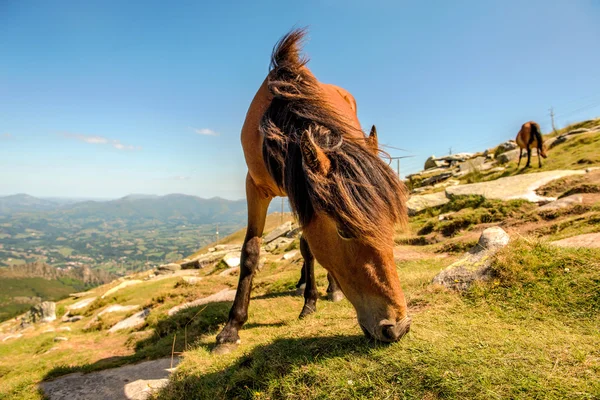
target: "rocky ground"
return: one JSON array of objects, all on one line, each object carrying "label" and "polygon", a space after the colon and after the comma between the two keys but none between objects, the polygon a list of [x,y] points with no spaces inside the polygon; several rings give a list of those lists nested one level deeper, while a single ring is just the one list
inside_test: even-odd
[{"label": "rocky ground", "polygon": [[[341,398],[593,398],[600,395],[600,334],[598,327],[597,283],[600,278],[600,169],[600,159],[592,161],[589,150],[600,143],[597,125],[587,123],[583,128],[573,127],[555,136],[547,164],[561,167],[554,170],[517,170],[512,154],[504,164],[496,162],[512,150],[510,141],[480,154],[428,159],[424,173],[409,178],[413,193],[409,201],[410,229],[397,232],[394,255],[415,323],[409,337],[389,347],[372,347],[363,339],[348,301],[332,303],[320,299],[317,314],[298,322],[302,299],[293,295],[302,262],[298,247],[299,231],[290,216],[270,215],[263,240],[261,271],[255,282],[249,320],[241,334],[244,345],[230,356],[211,356],[215,335],[225,321],[236,289],[242,231],[185,259],[121,279],[55,304],[42,304],[20,318],[0,324],[0,398],[83,398],[142,399],[154,396],[165,398],[250,398],[309,398],[334,396]],[[322,293],[326,285],[325,270],[317,267],[317,280]],[[593,163],[568,162],[563,158],[572,153]]]}]

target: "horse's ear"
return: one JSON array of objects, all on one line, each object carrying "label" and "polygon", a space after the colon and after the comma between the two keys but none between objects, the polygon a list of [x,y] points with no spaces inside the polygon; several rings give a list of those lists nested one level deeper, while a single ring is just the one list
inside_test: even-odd
[{"label": "horse's ear", "polygon": [[378,143],[377,130],[375,126],[376,125],[373,125],[370,132],[369,136],[367,139],[368,146],[372,149],[373,152],[377,153],[379,150]]},{"label": "horse's ear", "polygon": [[315,173],[318,173],[325,176],[328,174],[331,166],[331,162],[323,150],[318,145],[315,141],[312,135],[312,129],[309,128],[303,132],[300,141],[300,145],[303,161],[306,167]]}]

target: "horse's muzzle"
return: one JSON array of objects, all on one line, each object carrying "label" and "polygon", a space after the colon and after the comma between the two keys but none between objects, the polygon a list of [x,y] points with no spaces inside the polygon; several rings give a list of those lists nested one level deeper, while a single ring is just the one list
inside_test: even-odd
[{"label": "horse's muzzle", "polygon": [[410,316],[405,318],[395,323],[395,324],[388,320],[384,320],[380,321],[379,326],[375,327],[375,332],[372,333],[361,324],[360,326],[367,338],[390,343],[400,340],[410,330],[411,320]]}]

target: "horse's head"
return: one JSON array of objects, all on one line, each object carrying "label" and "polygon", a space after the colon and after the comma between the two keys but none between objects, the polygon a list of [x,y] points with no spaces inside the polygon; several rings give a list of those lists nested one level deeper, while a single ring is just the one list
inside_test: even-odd
[{"label": "horse's head", "polygon": [[300,142],[303,167],[307,175],[314,207],[314,216],[304,227],[303,234],[316,258],[336,279],[345,295],[357,311],[359,324],[366,335],[381,341],[390,342],[398,340],[410,329],[410,319],[407,315],[406,303],[400,284],[393,255],[393,235],[395,223],[401,221],[404,210],[402,186],[387,165],[375,155],[377,146],[376,132],[373,128],[367,140],[345,143],[343,138],[331,139],[331,132],[313,127],[303,132]]}]

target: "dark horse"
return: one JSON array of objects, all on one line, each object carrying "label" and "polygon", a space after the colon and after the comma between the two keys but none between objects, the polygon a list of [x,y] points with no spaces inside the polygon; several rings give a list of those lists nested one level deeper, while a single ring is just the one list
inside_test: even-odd
[{"label": "dark horse", "polygon": [[248,208],[248,224],[241,255],[240,277],[234,302],[226,325],[217,337],[216,352],[224,352],[240,341],[238,331],[246,321],[253,277],[257,269],[261,242],[268,205],[274,196],[288,196],[293,211],[302,227],[301,250],[306,266],[305,303],[301,315],[308,315],[316,309],[317,294],[314,272],[315,258],[333,277],[356,310],[360,326],[366,335],[387,342],[399,340],[409,330],[410,322],[393,255],[393,237],[395,225],[407,221],[405,188],[391,169],[378,155],[377,135],[364,136],[356,114],[356,104],[351,94],[340,87],[320,83],[306,66],[307,60],[300,57],[300,43],[305,34],[305,30],[294,30],[282,38],[273,50],[270,72],[258,90],[248,110],[241,134],[241,140],[247,166],[246,189]]},{"label": "dark horse", "polygon": [[525,168],[530,167],[531,151],[533,148],[537,148],[539,169],[542,165],[540,156],[547,159],[546,148],[543,142],[540,127],[537,123],[530,121],[522,125],[522,126],[516,137],[516,142],[520,149],[519,161],[517,167],[519,167],[523,153],[523,149],[527,149],[527,162]]}]

